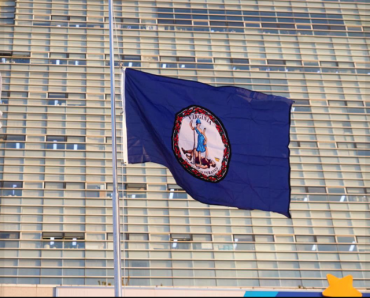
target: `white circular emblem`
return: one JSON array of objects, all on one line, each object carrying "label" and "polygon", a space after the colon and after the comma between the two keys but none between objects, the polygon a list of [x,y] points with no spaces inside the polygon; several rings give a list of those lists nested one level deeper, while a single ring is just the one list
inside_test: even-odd
[{"label": "white circular emblem", "polygon": [[221,122],[214,114],[204,108],[197,106],[191,106],[179,112],[176,116],[172,140],[174,153],[177,159],[184,168],[191,174],[197,178],[210,182],[219,182],[224,178],[227,172],[230,160],[231,152],[230,145],[226,131]]}]

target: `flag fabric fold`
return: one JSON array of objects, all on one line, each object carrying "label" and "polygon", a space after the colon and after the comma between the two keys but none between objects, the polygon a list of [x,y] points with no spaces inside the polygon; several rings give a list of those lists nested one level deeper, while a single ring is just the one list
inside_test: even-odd
[{"label": "flag fabric fold", "polygon": [[202,83],[154,75],[131,69],[126,69],[125,82],[125,92],[128,158],[129,163],[140,163],[151,162],[163,165],[170,170],[177,184],[183,188],[192,198],[205,204],[226,206],[249,210],[259,210],[276,212],[289,217],[290,193],[289,136],[290,116],[292,101],[286,98],[262,93],[236,87],[215,87]]}]

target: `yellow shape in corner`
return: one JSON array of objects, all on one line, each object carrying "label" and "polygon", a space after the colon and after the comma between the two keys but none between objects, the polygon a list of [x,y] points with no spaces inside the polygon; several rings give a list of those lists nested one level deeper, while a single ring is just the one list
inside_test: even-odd
[{"label": "yellow shape in corner", "polygon": [[353,276],[349,275],[343,278],[338,278],[332,275],[328,274],[327,276],[328,284],[329,282],[329,287],[322,293],[324,297],[362,297],[362,293],[353,287]]}]

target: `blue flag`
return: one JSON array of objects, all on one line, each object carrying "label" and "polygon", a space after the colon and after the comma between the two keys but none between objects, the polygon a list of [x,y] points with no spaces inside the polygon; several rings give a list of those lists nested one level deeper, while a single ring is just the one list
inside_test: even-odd
[{"label": "blue flag", "polygon": [[249,210],[256,209],[277,212],[289,217],[290,191],[289,139],[291,99],[261,93],[235,87],[215,87],[202,83],[154,75],[127,68],[125,82],[126,118],[129,163],[138,163],[151,162],[163,165],[169,169],[177,183],[194,199],[206,204],[226,206]]}]

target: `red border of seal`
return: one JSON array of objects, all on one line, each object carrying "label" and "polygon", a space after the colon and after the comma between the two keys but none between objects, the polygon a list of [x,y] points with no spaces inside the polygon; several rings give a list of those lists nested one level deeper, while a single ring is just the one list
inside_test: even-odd
[{"label": "red border of seal", "polygon": [[[173,150],[176,158],[179,162],[190,174],[199,179],[209,182],[217,183],[224,179],[227,173],[230,161],[231,155],[231,148],[227,134],[222,123],[218,118],[205,108],[198,106],[193,105],[186,108],[182,110],[176,115],[174,127],[172,137]],[[203,114],[209,117],[211,121],[215,122],[216,128],[220,135],[223,143],[225,147],[224,148],[223,161],[222,159],[221,169],[215,174],[211,176],[207,176],[202,173],[195,168],[188,162],[184,159],[182,157],[179,146],[179,133],[183,119],[194,113]]]}]

